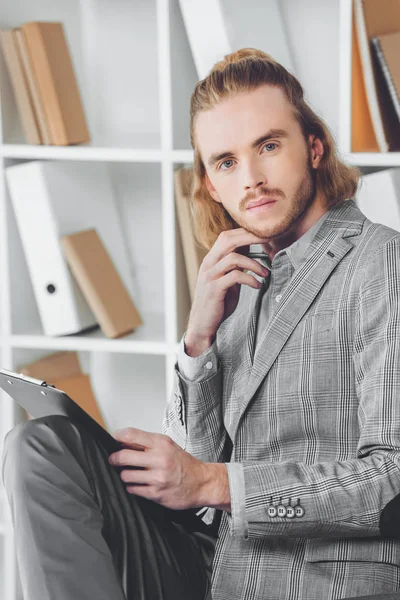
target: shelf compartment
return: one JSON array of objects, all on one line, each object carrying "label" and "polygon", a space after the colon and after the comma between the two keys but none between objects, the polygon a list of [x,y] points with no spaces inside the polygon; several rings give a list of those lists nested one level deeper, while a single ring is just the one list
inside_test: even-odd
[{"label": "shelf compartment", "polygon": [[[166,361],[164,356],[158,355],[134,354],[130,352],[116,353],[105,351],[89,351],[81,350],[77,352],[82,373],[89,375],[93,393],[103,417],[106,429],[111,433],[117,429],[128,427],[134,427],[150,431],[160,431],[167,397],[166,374]],[[23,366],[53,353],[43,349],[33,349],[21,348],[14,352],[13,370],[17,371]],[[27,416],[26,411],[22,410],[16,410],[16,423],[26,420]]]},{"label": "shelf compartment", "polygon": [[[157,9],[156,0],[116,0],[111,3],[107,0],[71,0],[66,3],[55,3],[50,0],[38,0],[33,3],[26,0],[9,3],[7,14],[2,16],[2,29],[14,28],[28,21],[59,21],[63,24],[81,95],[93,145],[117,148],[161,149],[158,70]],[[3,139],[6,143],[19,144],[24,138],[8,75],[2,68],[2,74],[0,83]]]},{"label": "shelf compartment", "polygon": [[[161,185],[161,166],[148,163],[141,164],[131,163],[77,163],[78,169],[73,168],[72,172],[79,173],[82,178],[82,185],[96,185],[96,173],[107,168],[119,218],[122,235],[128,259],[130,286],[133,300],[141,315],[159,315],[140,326],[134,333],[134,340],[151,343],[162,343],[165,339],[164,326],[164,288]],[[9,240],[9,265],[11,300],[12,326],[11,333],[18,335],[40,335],[43,331],[30,276],[10,200],[7,197],[7,229]],[[73,232],[93,226],[87,216],[83,216],[84,221],[77,215],[69,215],[68,219],[61,225],[65,230],[60,229],[60,235]],[[69,161],[66,173],[70,172],[73,165]],[[99,193],[99,211],[102,206]],[[74,186],[79,186],[79,181],[74,181]],[[6,164],[15,164],[8,160]],[[95,186],[92,191],[96,196]]]}]

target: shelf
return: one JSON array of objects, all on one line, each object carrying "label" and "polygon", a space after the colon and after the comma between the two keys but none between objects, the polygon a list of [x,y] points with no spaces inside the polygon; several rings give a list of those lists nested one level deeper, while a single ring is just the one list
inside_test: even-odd
[{"label": "shelf", "polygon": [[185,150],[173,150],[171,153],[173,162],[178,163],[192,163],[194,159],[194,151],[189,149]]},{"label": "shelf", "polygon": [[[0,148],[0,156],[5,158],[22,159],[34,159],[71,160],[117,162],[157,163],[165,159],[170,160],[174,163],[193,163],[194,151],[189,149],[177,150],[166,150],[124,147],[98,147],[86,145],[62,147],[54,146],[37,146],[22,144],[2,144]],[[342,153],[343,158],[349,163],[358,166],[365,166],[400,167],[400,152],[384,153],[374,153]]]},{"label": "shelf", "polygon": [[380,153],[374,153],[353,153],[343,154],[343,158],[349,163],[356,166],[387,167],[400,167],[400,152]]},{"label": "shelf", "polygon": [[144,325],[139,327],[135,332],[118,339],[112,339],[106,338],[100,329],[83,334],[53,337],[46,336],[40,331],[32,331],[28,333],[11,335],[9,341],[5,337],[3,343],[9,343],[14,348],[38,348],[60,350],[88,351],[118,353],[129,353],[155,355],[165,355],[168,350],[168,346],[164,340],[164,315],[151,313],[143,316]]},{"label": "shelf", "polygon": [[86,145],[72,146],[63,147],[57,146],[52,146],[20,144],[4,144],[0,146],[0,156],[5,158],[22,159],[39,159],[96,161],[115,162],[128,162],[151,163],[161,162],[164,157],[175,163],[192,163],[194,154],[193,150],[174,150],[170,151],[166,150],[126,147],[113,147]]},{"label": "shelf", "polygon": [[59,350],[82,351],[96,351],[122,353],[131,353],[155,355],[163,355],[167,353],[167,347],[166,343],[158,342],[147,342],[134,340],[127,336],[123,339],[116,339],[116,340],[96,338],[91,335],[79,336],[62,336],[53,338],[42,335],[27,334],[25,335],[12,335],[10,339],[10,345],[14,348],[38,348]]},{"label": "shelf", "polygon": [[25,159],[42,159],[65,160],[99,161],[120,162],[140,162],[145,163],[160,162],[162,158],[162,154],[160,150],[154,149],[115,147],[98,147],[89,145],[69,146],[65,147],[55,146],[16,144],[5,144],[0,147],[0,155],[6,158]]}]

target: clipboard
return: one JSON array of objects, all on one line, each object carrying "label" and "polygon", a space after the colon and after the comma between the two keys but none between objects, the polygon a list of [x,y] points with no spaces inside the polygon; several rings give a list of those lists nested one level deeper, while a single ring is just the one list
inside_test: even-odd
[{"label": "clipboard", "polygon": [[[60,415],[69,417],[80,424],[101,443],[109,454],[116,452],[126,447],[112,436],[71,398],[65,392],[42,380],[4,369],[0,369],[0,387],[31,415],[35,418],[54,415]],[[213,535],[217,534],[217,525],[211,526],[205,524],[198,515],[204,510],[192,509],[174,510],[155,503],[151,501],[146,501],[153,514],[182,525],[188,530],[201,532]],[[114,467],[119,472],[125,469],[138,469],[142,467],[126,466]]]},{"label": "clipboard", "polygon": [[74,421],[80,424],[101,443],[109,455],[124,448],[124,446],[110,434],[70,397],[65,392],[42,380],[4,369],[0,369],[0,387],[31,415],[35,418],[53,415],[60,415],[69,417]]}]

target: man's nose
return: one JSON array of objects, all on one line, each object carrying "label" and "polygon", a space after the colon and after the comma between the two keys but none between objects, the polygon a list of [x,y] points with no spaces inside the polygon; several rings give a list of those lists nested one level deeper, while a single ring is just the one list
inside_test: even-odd
[{"label": "man's nose", "polygon": [[246,169],[244,175],[244,188],[246,192],[252,189],[256,190],[259,187],[267,184],[267,180],[266,175],[262,172],[260,170],[256,165],[251,165],[249,164]]}]

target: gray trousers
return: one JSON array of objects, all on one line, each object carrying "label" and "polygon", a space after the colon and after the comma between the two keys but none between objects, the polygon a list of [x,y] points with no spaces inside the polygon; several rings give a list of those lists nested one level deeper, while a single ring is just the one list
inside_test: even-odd
[{"label": "gray trousers", "polygon": [[3,449],[2,477],[11,510],[21,582],[25,600],[195,600],[210,598],[210,575],[216,537],[207,531],[191,530],[170,520],[175,513],[154,503],[128,493],[115,467],[109,465],[107,452],[93,437],[67,417],[53,416],[31,420],[17,425],[6,436]]},{"label": "gray trousers", "polygon": [[[11,509],[21,581],[25,600],[156,600],[202,600],[211,598],[210,583],[215,537],[204,528],[200,532],[173,522],[174,512],[127,493],[116,469],[108,463],[106,451],[86,431],[66,417],[50,416],[25,422],[18,425],[8,433],[4,442],[2,476]],[[368,596],[358,600],[400,600],[400,593]]]}]

